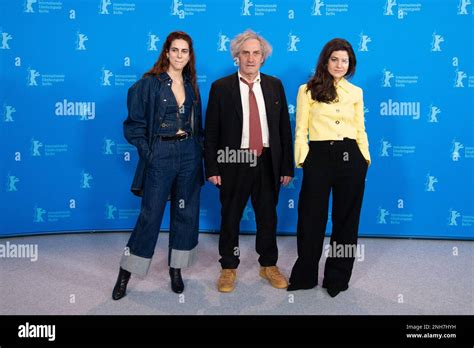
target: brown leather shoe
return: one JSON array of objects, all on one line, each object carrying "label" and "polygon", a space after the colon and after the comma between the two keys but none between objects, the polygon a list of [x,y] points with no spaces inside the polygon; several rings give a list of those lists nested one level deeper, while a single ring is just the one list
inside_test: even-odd
[{"label": "brown leather shoe", "polygon": [[223,293],[231,292],[234,290],[236,277],[236,269],[222,269],[221,272],[220,276],[217,283],[217,287],[219,292],[225,292]]},{"label": "brown leather shoe", "polygon": [[273,287],[280,289],[284,289],[288,287],[288,282],[285,277],[281,274],[277,266],[270,266],[268,267],[261,267],[260,270],[260,276],[268,280]]}]

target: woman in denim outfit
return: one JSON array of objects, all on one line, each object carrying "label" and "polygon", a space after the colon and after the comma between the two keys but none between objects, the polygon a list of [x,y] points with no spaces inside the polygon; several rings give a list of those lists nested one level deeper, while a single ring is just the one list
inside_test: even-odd
[{"label": "woman in denim outfit", "polygon": [[195,259],[198,241],[200,188],[203,183],[202,153],[203,135],[201,116],[201,107],[195,67],[195,58],[192,40],[186,33],[177,31],[169,34],[156,63],[144,76],[129,89],[127,98],[128,116],[124,123],[124,135],[128,142],[136,146],[139,154],[139,159],[131,191],[142,198],[140,215],[122,256],[118,278],[112,294],[114,301],[126,296],[126,289],[131,273],[143,276],[147,274],[155,248],[167,200],[170,199],[170,225],[168,262],[172,290],[179,294],[185,289],[181,276],[181,268],[190,266]]}]

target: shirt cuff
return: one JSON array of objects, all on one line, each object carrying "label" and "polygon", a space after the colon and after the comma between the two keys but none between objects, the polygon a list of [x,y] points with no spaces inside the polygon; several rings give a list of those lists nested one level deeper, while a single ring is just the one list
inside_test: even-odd
[{"label": "shirt cuff", "polygon": [[307,156],[309,151],[309,147],[308,144],[295,144],[295,158],[296,168],[302,168],[302,164],[303,164]]},{"label": "shirt cuff", "polygon": [[370,154],[367,148],[363,148],[365,149],[361,149],[361,152],[366,161],[367,161],[368,165],[372,164],[371,163],[371,159]]}]

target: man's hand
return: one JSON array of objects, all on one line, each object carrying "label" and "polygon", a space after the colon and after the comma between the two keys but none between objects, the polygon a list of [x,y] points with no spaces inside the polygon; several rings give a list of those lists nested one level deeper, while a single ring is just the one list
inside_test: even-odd
[{"label": "man's hand", "polygon": [[283,186],[287,186],[290,182],[292,179],[292,177],[290,176],[281,176],[280,178],[280,182]]},{"label": "man's hand", "polygon": [[214,185],[221,185],[221,176],[212,176],[208,178],[208,181],[212,183]]}]

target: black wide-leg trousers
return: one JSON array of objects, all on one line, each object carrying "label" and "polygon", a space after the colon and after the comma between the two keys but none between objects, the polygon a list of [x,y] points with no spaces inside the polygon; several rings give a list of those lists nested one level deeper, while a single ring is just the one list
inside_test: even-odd
[{"label": "black wide-leg trousers", "polygon": [[[332,191],[333,196],[332,217],[333,228],[329,247],[339,246],[345,250],[349,250],[346,246],[352,245],[355,251],[357,243],[359,220],[365,185],[365,179],[368,165],[355,140],[345,138],[341,141],[311,141],[309,145],[310,149],[303,165],[303,180],[298,204],[297,243],[298,258],[291,272],[290,283],[292,289],[309,289],[315,287],[318,283],[318,264],[321,256],[328,217],[329,198]],[[352,272],[355,256],[331,252],[328,257],[325,266],[323,286],[338,289],[345,289],[348,285]]]}]

